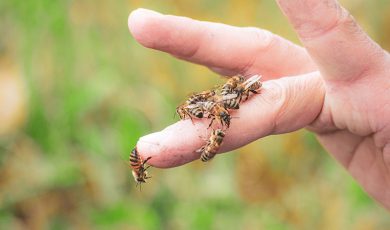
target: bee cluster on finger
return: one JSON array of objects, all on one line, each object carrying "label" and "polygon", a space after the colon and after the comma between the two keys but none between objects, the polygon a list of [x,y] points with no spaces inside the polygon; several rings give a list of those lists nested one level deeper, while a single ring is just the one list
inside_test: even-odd
[{"label": "bee cluster on finger", "polygon": [[[259,92],[263,83],[260,82],[261,76],[255,75],[247,79],[242,76],[234,76],[227,80],[225,84],[213,88],[199,93],[194,93],[187,98],[187,100],[176,108],[176,112],[179,116],[181,120],[188,119],[211,119],[209,126],[209,128],[212,127],[214,121],[217,121],[217,125],[221,125],[218,129],[213,129],[209,137],[204,145],[195,152],[200,153],[200,161],[207,162],[214,158],[222,143],[231,120],[230,110],[238,110],[240,107],[240,103],[248,100],[251,95],[260,93]],[[142,183],[146,183],[147,178],[148,179],[152,177],[148,176],[147,169],[151,166],[146,166],[146,164],[152,157],[148,157],[147,159],[143,160],[138,151],[136,146],[130,153],[129,162],[136,185],[141,187]]]},{"label": "bee cluster on finger", "polygon": [[246,79],[242,76],[236,76],[229,78],[225,84],[216,87],[210,90],[203,91],[199,93],[195,93],[189,96],[186,101],[175,109],[181,120],[188,119],[203,119],[201,118],[211,119],[209,126],[209,128],[212,126],[214,121],[220,124],[220,128],[214,129],[211,133],[209,138],[203,146],[196,151],[200,154],[201,161],[206,162],[214,158],[222,143],[226,132],[230,125],[231,117],[229,111],[232,110],[238,110],[240,107],[240,103],[248,100],[251,95],[258,94],[261,88],[262,84],[260,80],[262,76],[256,75]]}]

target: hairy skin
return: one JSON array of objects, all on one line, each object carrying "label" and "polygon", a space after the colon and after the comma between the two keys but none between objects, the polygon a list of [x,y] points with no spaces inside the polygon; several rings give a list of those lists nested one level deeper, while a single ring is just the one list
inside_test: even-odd
[{"label": "hairy skin", "polygon": [[[306,128],[316,133],[320,142],[350,173],[373,198],[390,210],[390,61],[389,54],[367,36],[356,23],[350,14],[335,0],[279,0],[278,4],[300,37],[303,48],[265,30],[253,28],[241,28],[215,23],[198,21],[183,17],[164,15],[148,10],[140,9],[133,11],[128,18],[130,31],[137,41],[146,47],[163,51],[181,59],[206,66],[218,73],[226,75],[241,74],[245,75],[262,74],[264,82],[262,92],[241,105],[240,110],[232,112],[235,119],[227,133],[220,152],[224,152],[235,149],[267,135],[291,132],[302,128]],[[139,152],[145,158],[151,156],[150,164],[156,167],[168,168],[184,164],[199,158],[197,150],[204,142],[198,137],[206,131],[208,121],[200,121],[193,124],[188,120],[178,122],[159,132],[142,137],[138,143]]]}]

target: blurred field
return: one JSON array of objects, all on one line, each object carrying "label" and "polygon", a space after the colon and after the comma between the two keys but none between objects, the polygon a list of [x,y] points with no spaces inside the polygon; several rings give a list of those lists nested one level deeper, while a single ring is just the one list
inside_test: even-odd
[{"label": "blurred field", "polygon": [[[182,0],[150,1],[62,1],[40,0],[28,1],[0,1],[0,104],[0,220],[0,229],[277,229],[386,229],[390,224],[389,214],[370,199],[350,177],[320,146],[313,135],[305,131],[287,135],[267,137],[230,154],[219,155],[212,163],[206,165],[196,162],[177,168],[167,170],[151,169],[153,177],[140,193],[135,187],[127,162],[129,152],[140,136],[158,130],[175,121],[173,115],[176,106],[188,92],[201,90],[220,82],[219,77],[205,68],[176,60],[168,55],[146,49],[137,44],[128,33],[127,18],[130,11],[138,7],[151,8],[162,12],[227,23],[240,26],[259,26],[298,42],[296,37],[273,1],[236,0],[196,1]],[[346,0],[342,3],[349,9],[369,34],[385,48],[390,49],[390,33],[388,29],[390,1]]]}]

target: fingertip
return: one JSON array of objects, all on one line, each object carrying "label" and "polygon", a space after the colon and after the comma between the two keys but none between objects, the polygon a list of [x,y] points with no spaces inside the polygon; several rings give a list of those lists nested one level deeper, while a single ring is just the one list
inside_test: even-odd
[{"label": "fingertip", "polygon": [[134,36],[135,39],[143,45],[147,47],[149,47],[153,46],[153,33],[151,33],[158,25],[158,19],[163,15],[159,13],[151,10],[140,8],[137,9],[131,12],[128,18],[128,25],[130,33]]},{"label": "fingertip", "polygon": [[198,158],[199,153],[193,151],[202,145],[202,141],[199,137],[199,130],[201,129],[202,123],[194,125],[190,120],[186,120],[184,121],[180,121],[159,132],[157,132],[141,137],[138,142],[137,147],[139,153],[143,159],[151,158],[148,162],[151,166],[159,168],[169,168],[179,166],[189,162]]},{"label": "fingertip", "polygon": [[157,166],[158,164],[158,159],[161,152],[161,146],[160,142],[163,137],[161,137],[161,132],[155,132],[142,137],[138,140],[137,145],[137,149],[142,159],[146,159],[150,157],[151,159],[147,163],[153,166],[156,166],[156,158],[157,160]]}]

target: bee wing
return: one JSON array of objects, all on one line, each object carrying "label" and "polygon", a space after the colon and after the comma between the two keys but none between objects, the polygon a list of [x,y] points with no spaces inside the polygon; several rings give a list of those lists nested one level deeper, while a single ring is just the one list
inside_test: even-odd
[{"label": "bee wing", "polygon": [[237,94],[231,93],[233,94],[228,94],[220,96],[216,102],[219,102],[217,103],[222,102],[227,100],[236,99],[238,96],[238,94]]},{"label": "bee wing", "polygon": [[193,109],[199,107],[201,102],[197,102],[199,103],[186,105],[186,108],[189,109]]},{"label": "bee wing", "polygon": [[206,146],[202,146],[202,147],[195,151],[198,153],[202,153],[204,151],[205,147]]},{"label": "bee wing", "polygon": [[249,78],[244,82],[245,88],[246,89],[247,89],[256,82],[260,80],[262,76],[260,75],[255,75]]},{"label": "bee wing", "polygon": [[223,95],[222,98],[223,100],[227,100],[234,99],[238,97],[238,94],[226,94],[228,95]]},{"label": "bee wing", "polygon": [[260,75],[253,75],[253,76],[247,79],[244,83],[245,85],[249,84],[253,84],[255,82],[260,80],[262,76]]}]

